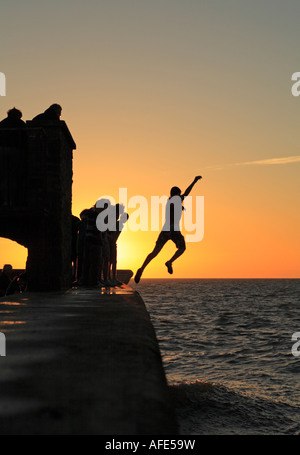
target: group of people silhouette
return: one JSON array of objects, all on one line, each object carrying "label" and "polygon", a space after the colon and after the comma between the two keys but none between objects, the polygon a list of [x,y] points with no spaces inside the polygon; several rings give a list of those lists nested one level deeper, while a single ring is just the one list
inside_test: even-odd
[{"label": "group of people silhouette", "polygon": [[[23,117],[22,111],[14,107],[7,112],[7,117],[0,122],[0,128],[26,128],[26,123],[22,119],[22,115]],[[61,115],[62,111],[62,107],[58,104],[53,104],[43,112],[44,113],[39,114],[32,119],[32,123],[40,124],[44,122],[56,122],[60,120]]]},{"label": "group of people silhouette", "polygon": [[[73,286],[100,287],[112,287],[123,284],[117,279],[117,242],[123,228],[129,217],[122,204],[111,205],[110,201],[105,200],[103,207],[98,208],[97,203],[89,209],[84,209],[80,214],[80,218],[72,215],[72,252],[71,257],[73,280]],[[17,274],[13,272],[13,267],[9,264],[5,264],[0,274],[0,297],[25,291],[27,284],[27,271]],[[108,229],[102,232],[98,229],[96,221],[98,216],[102,211],[108,209],[115,220],[115,229]]]},{"label": "group of people silhouette", "polygon": [[[117,278],[117,241],[125,224],[129,217],[122,204],[111,205],[110,200],[102,200],[100,205],[98,200],[95,205],[88,209],[84,209],[80,214],[80,219],[74,216],[72,218],[72,253],[73,277],[75,285],[92,287],[95,286],[103,286],[107,287],[120,285],[121,283]],[[100,231],[97,226],[97,218],[103,210],[109,211],[109,215],[114,222],[113,228]]]}]

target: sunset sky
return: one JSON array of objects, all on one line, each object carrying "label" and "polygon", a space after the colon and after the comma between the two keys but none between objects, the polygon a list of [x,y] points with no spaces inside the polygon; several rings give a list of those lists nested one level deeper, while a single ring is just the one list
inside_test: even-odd
[{"label": "sunset sky", "polygon": [[[264,278],[300,278],[300,213],[299,209],[300,133],[300,98],[291,95],[292,73],[300,71],[299,30],[300,4],[298,0],[115,0],[2,0],[0,8],[1,59],[0,69],[6,76],[6,97],[0,97],[0,117],[4,118],[8,109],[15,106],[23,111],[23,120],[29,120],[55,102],[63,106],[62,118],[67,124],[77,145],[74,155],[73,214],[78,216],[82,209],[91,207],[101,195],[110,195],[118,201],[119,187],[128,189],[128,198],[139,194],[149,199],[154,195],[167,195],[174,184],[184,190],[198,174],[204,179],[196,184],[192,196],[204,196],[204,239],[197,243],[188,243],[186,252],[174,265],[174,278]],[[137,269],[154,246],[158,232],[130,232],[122,232],[118,246],[120,268]],[[10,263],[16,268],[24,268],[27,253],[24,248],[8,240],[0,239],[0,269],[4,263]],[[176,249],[170,242],[146,270],[143,277],[169,277],[164,264]]]}]

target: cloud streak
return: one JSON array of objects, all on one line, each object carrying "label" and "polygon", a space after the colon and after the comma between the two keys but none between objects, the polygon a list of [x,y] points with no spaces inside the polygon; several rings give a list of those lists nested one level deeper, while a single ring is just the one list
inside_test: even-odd
[{"label": "cloud streak", "polygon": [[274,158],[261,160],[238,163],[233,164],[234,166],[253,165],[270,165],[287,164],[291,163],[300,162],[300,156],[289,156],[291,157]]},{"label": "cloud streak", "polygon": [[293,163],[300,162],[300,155],[296,155],[296,156],[283,157],[279,158],[272,158],[260,160],[243,162],[227,164],[222,166],[215,166],[209,168],[211,169],[220,170],[226,168],[226,167],[243,166],[267,165],[278,165],[289,164]]}]

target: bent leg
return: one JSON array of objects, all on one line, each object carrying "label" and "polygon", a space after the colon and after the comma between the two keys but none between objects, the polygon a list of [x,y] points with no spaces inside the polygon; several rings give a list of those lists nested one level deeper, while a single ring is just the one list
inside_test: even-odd
[{"label": "bent leg", "polygon": [[162,249],[162,245],[156,245],[152,252],[147,256],[141,268],[144,272],[145,267],[156,257],[161,250]]},{"label": "bent leg", "polygon": [[173,272],[172,263],[183,254],[186,249],[185,241],[184,238],[181,233],[178,233],[175,238],[176,239],[173,239],[176,245],[177,249],[177,250],[170,260],[165,263],[169,273],[172,274],[173,274]]},{"label": "bent leg", "polygon": [[178,248],[174,255],[172,257],[168,262],[168,263],[172,263],[173,262],[179,257],[183,254],[186,249],[185,245],[184,247],[182,247]]}]

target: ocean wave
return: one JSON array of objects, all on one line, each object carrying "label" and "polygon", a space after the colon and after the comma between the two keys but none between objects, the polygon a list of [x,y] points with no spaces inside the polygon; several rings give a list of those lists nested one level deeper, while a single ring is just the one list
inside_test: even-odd
[{"label": "ocean wave", "polygon": [[170,384],[169,388],[176,412],[181,434],[207,435],[236,434],[251,434],[255,435],[264,434],[300,434],[299,407],[264,397],[243,393],[237,389],[227,387],[221,384],[205,382],[197,380],[192,382]]},{"label": "ocean wave", "polygon": [[[300,370],[300,360],[292,355],[292,334],[300,328],[299,303],[300,280],[204,280],[144,280],[139,286],[152,319],[159,343],[166,373],[182,430],[185,434],[300,434],[300,393],[297,380]],[[193,381],[201,377],[204,381]]]}]

